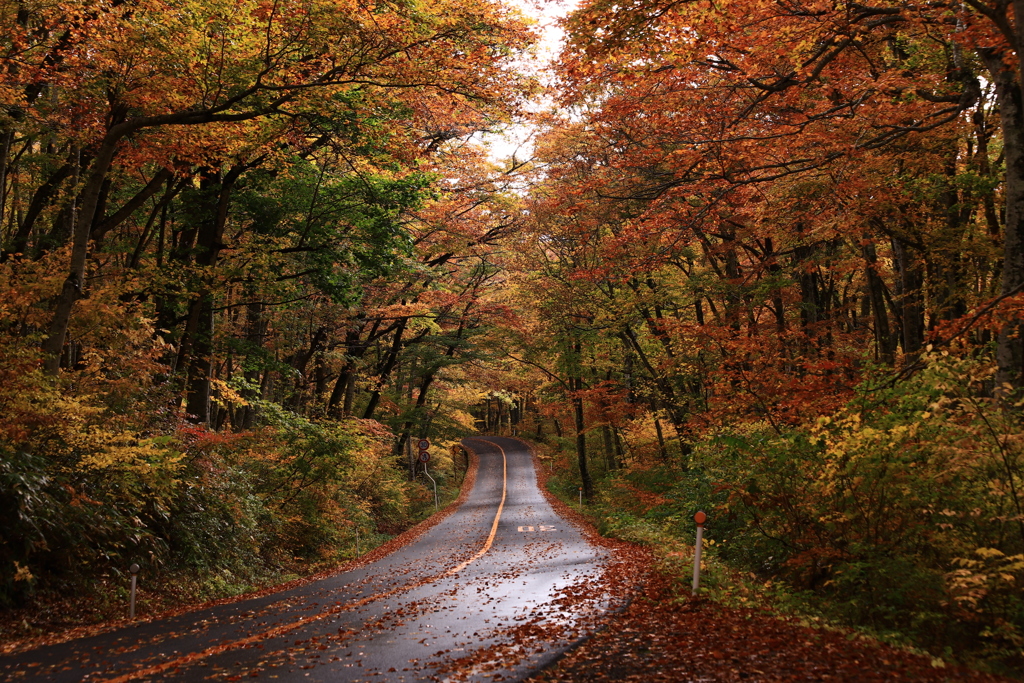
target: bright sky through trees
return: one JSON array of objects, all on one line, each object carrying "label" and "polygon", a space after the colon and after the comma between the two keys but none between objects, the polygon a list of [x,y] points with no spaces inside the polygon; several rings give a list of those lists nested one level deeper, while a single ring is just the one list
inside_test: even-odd
[{"label": "bright sky through trees", "polygon": [[[558,22],[576,7],[578,0],[517,0],[517,4],[525,14],[536,21],[540,36],[531,58],[522,60],[523,71],[539,74],[542,82],[548,81],[545,72],[561,48],[564,38],[564,32]],[[483,134],[479,137],[489,148],[489,156],[494,162],[502,163],[514,156],[520,162],[531,157],[533,153],[536,128],[528,123],[518,123],[510,126],[499,134]],[[550,100],[544,97],[535,104],[534,110],[538,111],[550,105]]]}]

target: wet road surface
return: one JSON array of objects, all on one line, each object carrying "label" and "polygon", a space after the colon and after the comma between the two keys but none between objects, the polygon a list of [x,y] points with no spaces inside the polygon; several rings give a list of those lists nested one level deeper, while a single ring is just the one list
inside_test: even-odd
[{"label": "wet road surface", "polygon": [[557,515],[537,488],[533,462],[523,442],[498,436],[467,439],[464,443],[480,457],[477,478],[468,498],[456,511],[408,545],[375,562],[297,588],[0,658],[0,681],[268,680],[283,681],[462,681],[517,680],[544,666],[585,634],[592,617],[611,606],[596,585],[608,556]]}]

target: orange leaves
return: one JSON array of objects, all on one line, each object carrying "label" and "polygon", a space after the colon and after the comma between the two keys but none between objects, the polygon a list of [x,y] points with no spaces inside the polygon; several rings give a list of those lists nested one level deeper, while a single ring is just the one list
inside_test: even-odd
[{"label": "orange leaves", "polygon": [[[530,42],[524,24],[513,16],[491,11],[486,4],[470,8],[423,6],[407,11],[368,9],[356,3],[325,0],[311,3],[286,2],[151,2],[132,3],[130,10],[102,3],[74,3],[28,11],[28,27],[8,41],[9,68],[0,70],[0,92],[11,105],[31,110],[38,121],[87,142],[115,124],[134,119],[140,128],[170,124],[203,125],[256,118],[295,108],[308,90],[318,91],[320,105],[330,102],[332,95],[351,86],[378,93],[393,89],[387,100],[415,102],[418,92],[434,89],[446,93],[448,111],[462,109],[478,123],[481,112],[511,106],[530,85],[509,69],[509,59]],[[192,148],[225,139],[244,140],[245,130],[221,131],[192,142]],[[39,88],[50,90],[47,98],[37,97]],[[507,50],[506,56],[495,60],[495,50]],[[478,98],[472,106],[465,97]]]}]

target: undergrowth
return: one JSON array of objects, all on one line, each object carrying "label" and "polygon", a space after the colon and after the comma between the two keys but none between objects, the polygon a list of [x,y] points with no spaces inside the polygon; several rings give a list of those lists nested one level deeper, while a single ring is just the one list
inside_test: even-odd
[{"label": "undergrowth", "polygon": [[[597,471],[594,498],[582,508],[601,533],[652,547],[663,570],[677,578],[681,597],[690,593],[696,511],[707,512],[701,588],[707,596],[733,606],[762,607],[797,616],[810,625],[837,627],[931,655],[935,660],[959,663],[1019,678],[1024,664],[1024,550],[1019,503],[1021,436],[1014,413],[995,401],[977,398],[992,369],[977,362],[932,354],[927,369],[897,387],[865,380],[857,397],[842,410],[811,423],[778,430],[767,424],[734,424],[705,434],[684,458],[627,457],[620,468]],[[579,480],[574,454],[565,444],[553,443],[551,491],[577,506]]]},{"label": "undergrowth", "polygon": [[[258,428],[240,433],[215,432],[144,404],[142,395],[118,408],[107,394],[78,395],[44,378],[36,365],[26,362],[25,369],[0,388],[0,403],[9,409],[0,429],[0,640],[38,636],[67,628],[126,616],[130,565],[140,564],[138,615],[148,615],[167,609],[238,595],[334,567],[380,545],[434,512],[433,489],[425,478],[410,482],[392,452],[392,432],[374,420],[312,421],[263,400]],[[457,497],[464,472],[441,448],[430,464],[442,506]]]}]

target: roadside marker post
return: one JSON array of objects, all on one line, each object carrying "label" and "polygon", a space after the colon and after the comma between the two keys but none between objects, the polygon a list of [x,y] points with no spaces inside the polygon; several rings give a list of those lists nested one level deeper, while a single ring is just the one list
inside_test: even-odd
[{"label": "roadside marker post", "polygon": [[582,509],[583,499],[583,490],[581,486],[579,489],[579,504]]},{"label": "roadside marker post", "polygon": [[136,609],[137,575],[140,570],[140,566],[136,563],[130,565],[129,570],[131,574],[130,593],[130,611],[129,618],[134,620]]},{"label": "roadside marker post", "polygon": [[697,525],[697,530],[696,534],[692,588],[692,593],[695,597],[699,591],[700,566],[704,523],[706,522],[707,516],[703,511],[698,511],[694,516],[694,520]]},{"label": "roadside marker post", "polygon": [[427,469],[427,464],[430,459],[430,453],[422,446],[426,443],[429,447],[429,443],[426,439],[422,439],[419,441],[420,449],[418,459],[423,465],[424,474],[431,480],[434,490],[435,513],[439,507],[436,481],[430,475]]}]

